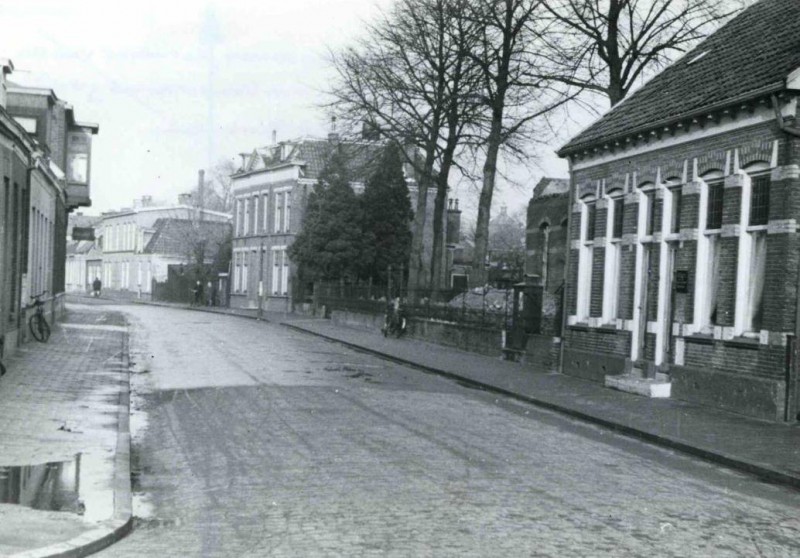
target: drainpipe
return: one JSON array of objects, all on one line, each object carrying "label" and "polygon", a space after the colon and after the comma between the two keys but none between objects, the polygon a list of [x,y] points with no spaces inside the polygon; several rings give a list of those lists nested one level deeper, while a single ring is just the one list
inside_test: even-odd
[{"label": "drainpipe", "polygon": [[[791,362],[787,370],[786,401],[784,420],[787,422],[794,422],[796,419],[797,409],[797,385],[798,359],[800,359],[800,264],[798,264],[796,290],[796,309],[794,342],[792,347]],[[771,99],[777,122],[779,129],[790,136],[800,137],[800,128],[789,126],[785,124],[778,104],[777,96],[773,94]]]}]

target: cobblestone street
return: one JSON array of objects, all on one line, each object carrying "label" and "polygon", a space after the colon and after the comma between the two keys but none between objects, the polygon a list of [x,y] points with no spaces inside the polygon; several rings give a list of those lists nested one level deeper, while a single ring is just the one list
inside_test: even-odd
[{"label": "cobblestone street", "polygon": [[548,412],[385,361],[274,324],[167,308],[125,306],[132,329],[134,481],[136,525],[132,534],[100,554],[106,556],[564,556],[795,556],[800,554],[800,494]]}]

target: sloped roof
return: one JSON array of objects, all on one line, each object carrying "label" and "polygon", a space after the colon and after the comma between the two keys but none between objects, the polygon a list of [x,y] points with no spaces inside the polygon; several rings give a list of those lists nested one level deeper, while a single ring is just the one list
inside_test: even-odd
[{"label": "sloped roof", "polygon": [[97,247],[94,241],[67,241],[66,246],[66,254],[69,255],[87,254]]},{"label": "sloped roof", "polygon": [[353,182],[364,182],[369,174],[385,145],[382,141],[358,141],[306,138],[288,141],[255,150],[244,167],[238,173],[258,172],[293,164],[302,166],[304,178],[318,179],[335,149],[343,150],[348,158]]},{"label": "sloped roof", "polygon": [[231,228],[230,222],[204,221],[200,223],[194,223],[190,220],[170,218],[158,218],[154,224],[154,232],[144,249],[144,253],[152,253],[178,255],[188,254],[191,248],[191,244],[194,239],[205,238],[209,241],[206,247],[206,257],[213,257],[218,244],[224,240]]},{"label": "sloped roof", "polygon": [[561,156],[603,142],[626,135],[656,128],[714,109],[739,103],[756,97],[785,89],[787,76],[800,66],[800,0],[761,0],[744,11],[675,63],[654,77],[645,85],[571,140],[557,152]]},{"label": "sloped roof", "polygon": [[327,140],[308,140],[299,144],[291,156],[294,160],[303,162],[304,178],[319,178],[326,164],[336,149],[342,150],[347,159],[352,181],[365,182],[369,174],[385,145],[381,143],[367,142],[331,142]]}]

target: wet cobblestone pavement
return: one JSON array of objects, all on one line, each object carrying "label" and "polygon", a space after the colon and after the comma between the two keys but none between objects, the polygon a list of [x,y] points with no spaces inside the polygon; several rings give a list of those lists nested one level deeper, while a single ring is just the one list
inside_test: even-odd
[{"label": "wet cobblestone pavement", "polygon": [[132,535],[103,552],[104,556],[470,556],[800,556],[800,494],[548,412],[353,351],[325,341],[270,324],[164,308],[136,307],[127,309],[134,329],[134,448],[139,521]]}]

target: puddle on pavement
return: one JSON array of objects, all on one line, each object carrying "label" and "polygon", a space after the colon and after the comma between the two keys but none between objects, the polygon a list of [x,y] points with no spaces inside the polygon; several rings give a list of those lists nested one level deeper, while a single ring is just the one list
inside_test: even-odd
[{"label": "puddle on pavement", "polygon": [[79,497],[81,455],[77,454],[74,460],[26,466],[0,466],[0,503],[21,505],[37,510],[62,511],[83,515],[85,508]]}]

